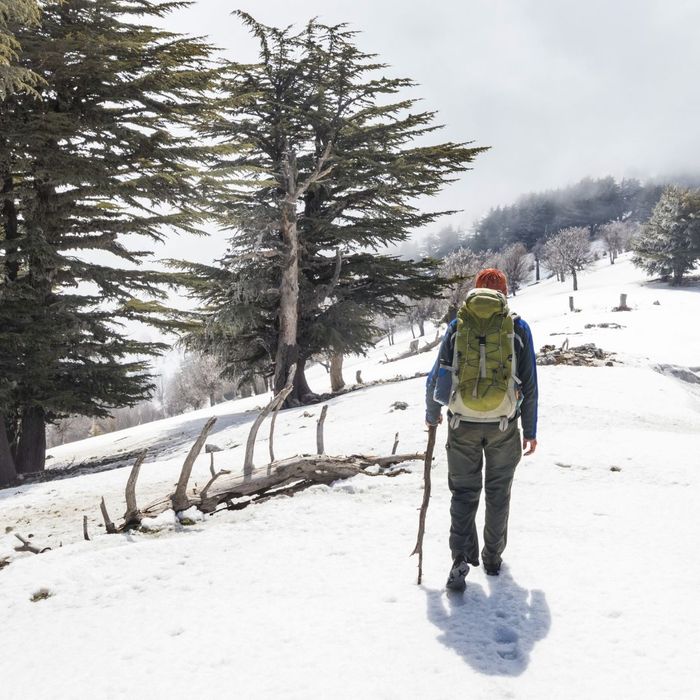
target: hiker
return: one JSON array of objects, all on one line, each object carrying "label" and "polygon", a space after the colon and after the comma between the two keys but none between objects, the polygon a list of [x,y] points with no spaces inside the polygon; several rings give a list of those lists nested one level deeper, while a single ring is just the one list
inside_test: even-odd
[{"label": "hiker", "polygon": [[[502,554],[506,546],[510,496],[515,469],[524,451],[526,456],[534,453],[537,446],[536,432],[538,395],[535,356],[531,332],[526,322],[509,311],[507,304],[507,279],[502,271],[490,268],[479,273],[456,318],[448,326],[434,366],[428,377],[426,396],[426,424],[432,427],[442,422],[441,406],[446,405],[449,426],[447,439],[448,481],[451,492],[451,526],[449,543],[453,560],[447,583],[449,589],[463,590],[470,565],[479,566],[479,545],[475,519],[482,487],[482,467],[485,463],[485,515],[484,544],[480,555],[487,575],[499,575]],[[521,419],[523,435],[522,444],[517,418]]]}]

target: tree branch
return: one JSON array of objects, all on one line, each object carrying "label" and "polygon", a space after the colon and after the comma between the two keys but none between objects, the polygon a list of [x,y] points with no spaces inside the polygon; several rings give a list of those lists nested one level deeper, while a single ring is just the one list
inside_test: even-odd
[{"label": "tree branch", "polygon": [[187,456],[183,465],[175,492],[172,497],[172,507],[176,512],[185,510],[189,507],[190,503],[187,497],[187,487],[194,463],[205,443],[208,435],[216,422],[217,417],[211,417],[204,426],[200,434]]},{"label": "tree branch", "polygon": [[297,367],[296,363],[291,366],[285,387],[276,395],[260,413],[254,422],[249,433],[246,448],[243,471],[245,479],[249,479],[253,470],[253,459],[255,442],[259,428],[271,411],[276,410],[282,405],[293,389],[293,383]]}]

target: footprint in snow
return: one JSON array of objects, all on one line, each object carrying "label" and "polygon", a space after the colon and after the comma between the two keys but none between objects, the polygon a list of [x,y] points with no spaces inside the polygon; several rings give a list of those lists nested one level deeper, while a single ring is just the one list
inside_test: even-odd
[{"label": "footprint in snow", "polygon": [[499,625],[496,629],[494,637],[497,647],[496,651],[499,657],[505,660],[517,660],[520,655],[518,645],[519,637],[515,630],[503,625]]}]

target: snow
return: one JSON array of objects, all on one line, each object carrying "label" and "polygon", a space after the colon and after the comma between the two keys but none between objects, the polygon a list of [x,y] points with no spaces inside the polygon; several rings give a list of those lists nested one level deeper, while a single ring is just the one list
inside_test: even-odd
[{"label": "snow", "polygon": [[[510,304],[531,324],[537,345],[561,343],[568,335],[571,345],[593,342],[617,354],[615,367],[540,367],[539,451],[519,464],[513,490],[509,543],[501,576],[494,579],[473,567],[464,595],[447,595],[449,506],[444,449],[445,425],[440,428],[426,532],[423,586],[415,585],[417,560],[408,556],[415,543],[422,492],[422,464],[407,463],[412,472],[391,478],[362,476],[236,511],[207,516],[166,511],[140,533],[101,535],[99,501],[103,495],[114,520],[122,515],[128,467],[0,491],[0,558],[11,561],[0,573],[1,699],[175,697],[194,693],[247,698],[582,698],[697,698],[696,658],[700,643],[697,595],[700,573],[697,506],[700,458],[700,386],[654,371],[654,364],[698,367],[700,288],[672,289],[647,282],[624,255],[613,267],[603,260],[580,276],[575,313],[568,312],[569,287],[550,279],[524,289]],[[220,417],[208,441],[217,445],[216,468],[240,469],[248,430],[265,397],[255,397],[50,450],[56,467],[149,447],[136,492],[141,505],[171,491],[188,448],[210,414]],[[324,439],[328,453],[389,453],[397,431],[402,453],[424,450],[424,378],[363,388],[330,401]],[[364,380],[428,371],[434,352],[385,365],[379,362],[406,349],[412,337],[405,332],[395,345],[346,362],[346,380],[361,368]],[[313,451],[320,405],[280,412],[275,439],[277,456]],[[14,552],[15,532],[53,550],[40,555]],[[202,485],[209,476],[209,454],[196,461],[192,480]],[[267,432],[262,428],[255,463],[267,461]],[[323,390],[328,382],[323,368],[313,368],[311,385]],[[612,313],[623,291],[633,311]],[[622,323],[623,329],[585,328],[586,323]],[[82,516],[87,515],[92,541],[82,540]],[[51,595],[34,603],[29,598],[43,588]],[[391,409],[394,401],[406,401],[406,410]]]}]

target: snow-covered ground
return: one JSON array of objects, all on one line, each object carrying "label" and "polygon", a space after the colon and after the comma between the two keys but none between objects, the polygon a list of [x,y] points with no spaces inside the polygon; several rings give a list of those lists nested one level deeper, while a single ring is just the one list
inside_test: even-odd
[{"label": "snow-covered ground", "polygon": [[[624,257],[613,267],[602,261],[581,276],[573,314],[568,311],[569,286],[549,280],[523,290],[510,304],[531,324],[537,345],[592,342],[619,355],[615,367],[540,367],[540,420],[538,453],[521,461],[514,486],[506,564],[498,579],[472,568],[464,596],[447,596],[449,504],[444,449],[437,448],[426,536],[423,586],[416,586],[416,559],[408,556],[415,543],[422,489],[422,464],[412,463],[412,473],[390,479],[361,476],[182,527],[166,514],[157,530],[113,536],[100,535],[99,498],[104,496],[114,519],[122,513],[126,468],[0,491],[0,558],[11,561],[0,574],[0,699],[7,700],[206,696],[252,698],[617,698],[696,698],[700,692],[697,661],[700,639],[697,593],[700,582],[698,497],[700,492],[700,387],[654,371],[655,364],[700,367],[700,286],[677,290],[648,282]],[[240,469],[247,431],[265,397],[256,397],[50,450],[53,465],[60,466],[149,447],[136,495],[143,504],[169,491],[190,444],[209,415],[220,416],[209,440],[225,450],[216,454],[217,467]],[[365,388],[330,401],[325,447],[329,453],[388,453],[398,431],[401,452],[424,450],[423,378]],[[279,457],[314,451],[319,405],[280,413],[274,446]],[[433,352],[386,365],[379,361],[407,348],[409,333],[394,347],[379,346],[369,357],[346,361],[346,380],[361,368],[365,381],[429,370]],[[40,555],[14,553],[15,531],[52,550]],[[198,459],[192,479],[200,483],[208,476],[208,455]],[[313,388],[328,389],[323,368],[309,374]],[[263,427],[255,463],[264,464],[268,448]],[[632,312],[612,313],[624,291]],[[82,515],[88,516],[92,542],[82,541]],[[622,329],[584,327],[605,322],[622,323]],[[51,593],[47,599],[29,600],[41,588]],[[408,402],[407,410],[391,410],[395,400]]]}]

